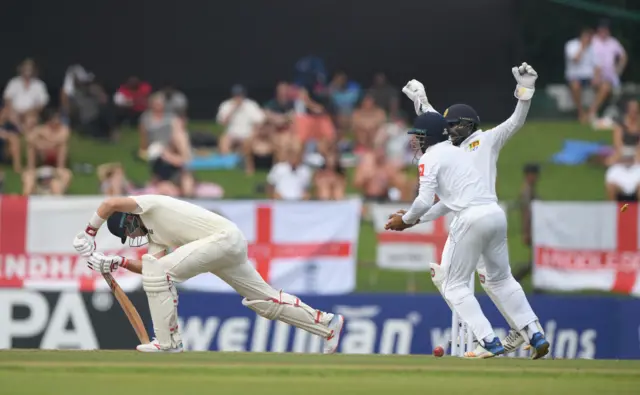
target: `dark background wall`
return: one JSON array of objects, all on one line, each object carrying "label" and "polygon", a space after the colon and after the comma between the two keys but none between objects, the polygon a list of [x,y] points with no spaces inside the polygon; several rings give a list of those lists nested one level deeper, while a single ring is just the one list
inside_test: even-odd
[{"label": "dark background wall", "polygon": [[485,120],[494,120],[509,116],[513,106],[511,66],[523,61],[518,39],[515,0],[395,0],[329,0],[311,1],[289,0],[267,1],[143,0],[63,0],[4,0],[2,31],[13,39],[5,40],[0,70],[0,84],[15,74],[15,66],[25,57],[33,57],[41,67],[41,75],[54,95],[59,91],[67,65],[77,62],[92,70],[111,92],[131,74],[136,74],[157,86],[171,80],[191,98],[191,116],[211,119],[233,83],[240,82],[249,88],[250,95],[261,101],[269,98],[277,80],[292,78],[293,66],[298,58],[313,53],[324,58],[330,71],[345,69],[353,79],[368,87],[374,72],[383,69],[400,88],[410,79],[415,78],[424,82],[431,100],[440,108],[463,100],[475,106]]}]

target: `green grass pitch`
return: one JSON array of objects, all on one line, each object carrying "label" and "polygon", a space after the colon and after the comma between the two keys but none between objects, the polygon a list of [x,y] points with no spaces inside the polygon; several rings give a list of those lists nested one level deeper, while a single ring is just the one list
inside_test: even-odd
[{"label": "green grass pitch", "polygon": [[533,361],[525,359],[499,358],[477,361],[446,357],[378,355],[322,355],[300,354],[191,352],[180,354],[143,354],[132,351],[0,351],[0,393],[4,395],[67,395],[190,394],[330,395],[372,395],[383,394],[402,395],[421,394],[563,394],[590,395],[638,394],[640,386],[640,361],[548,360]]}]

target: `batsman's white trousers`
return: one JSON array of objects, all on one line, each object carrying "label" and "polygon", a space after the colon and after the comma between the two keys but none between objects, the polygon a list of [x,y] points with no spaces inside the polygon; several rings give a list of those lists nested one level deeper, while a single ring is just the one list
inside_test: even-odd
[{"label": "batsman's white trousers", "polygon": [[456,215],[450,226],[449,236],[444,248],[441,267],[445,274],[442,290],[444,296],[459,315],[472,329],[477,339],[483,339],[493,334],[491,325],[484,315],[472,291],[468,285],[470,276],[476,269],[479,260],[482,256],[486,269],[488,286],[494,291],[494,297],[503,306],[504,312],[514,323],[518,330],[537,319],[530,307],[521,287],[512,276],[509,263],[507,243],[507,222],[505,213],[497,203],[485,205],[469,207]]},{"label": "batsman's white trousers", "polygon": [[174,282],[180,283],[200,274],[209,272],[217,276],[234,288],[238,293],[248,299],[273,299],[279,297],[279,292],[266,283],[254,268],[248,261],[247,250],[247,242],[240,230],[226,230],[202,239],[192,242],[181,247],[161,258],[158,261]]}]

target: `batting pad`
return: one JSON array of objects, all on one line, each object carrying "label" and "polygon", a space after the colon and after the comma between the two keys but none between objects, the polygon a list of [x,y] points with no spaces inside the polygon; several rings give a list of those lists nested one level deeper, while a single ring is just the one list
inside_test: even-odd
[{"label": "batting pad", "polygon": [[502,304],[496,296],[492,289],[492,287],[488,285],[487,279],[487,275],[486,270],[482,269],[478,269],[477,271],[481,280],[480,282],[486,294],[489,296],[493,303],[497,308],[510,326],[511,329],[518,330],[515,326],[513,322],[510,318],[505,312]]},{"label": "batting pad", "polygon": [[177,291],[170,278],[156,258],[146,253],[142,258],[142,278],[143,288],[147,294],[151,317],[154,325],[154,329],[157,341],[163,349],[175,348],[181,346],[182,340],[178,328],[177,320],[178,316],[177,311],[178,296]]},{"label": "batting pad", "polygon": [[449,306],[453,313],[454,309],[449,302],[444,296],[443,292],[442,287],[445,277],[445,272],[439,264],[433,262],[429,264],[431,268],[432,281],[440,293],[443,297],[445,301]]},{"label": "batting pad", "polygon": [[286,323],[307,331],[313,334],[326,338],[331,334],[331,330],[327,326],[333,315],[312,308],[301,301],[298,297],[286,293],[281,290],[279,293],[279,299],[263,300],[253,300],[243,299],[242,304],[251,309],[261,316],[270,320],[279,320]]}]

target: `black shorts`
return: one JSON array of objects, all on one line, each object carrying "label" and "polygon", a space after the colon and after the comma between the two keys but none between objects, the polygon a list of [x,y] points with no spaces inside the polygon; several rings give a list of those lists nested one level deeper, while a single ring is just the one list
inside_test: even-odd
[{"label": "black shorts", "polygon": [[618,193],[615,199],[619,202],[638,202],[638,196],[637,192],[632,194],[628,194]]},{"label": "black shorts", "polygon": [[1,125],[0,124],[0,128],[9,133],[18,134],[20,133],[20,132],[18,128],[15,124],[12,123],[8,121]]},{"label": "black shorts", "polygon": [[587,88],[591,86],[592,84],[592,79],[585,78],[583,79],[572,79],[568,81],[570,82],[574,82],[574,81],[578,82],[581,88]]},{"label": "black shorts", "polygon": [[154,161],[152,165],[152,174],[162,181],[169,181],[176,182],[182,171],[181,167],[176,167],[160,158]]}]

